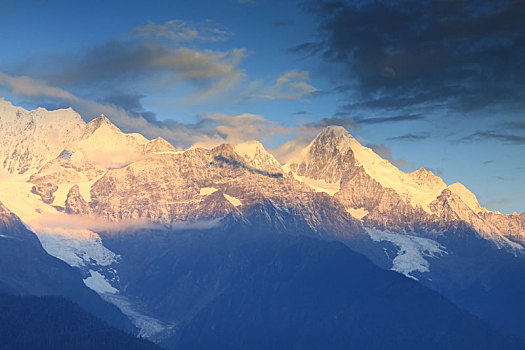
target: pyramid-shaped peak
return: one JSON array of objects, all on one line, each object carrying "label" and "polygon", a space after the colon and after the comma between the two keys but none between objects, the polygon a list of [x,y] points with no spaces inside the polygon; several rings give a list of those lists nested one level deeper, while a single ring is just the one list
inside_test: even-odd
[{"label": "pyramid-shaped peak", "polygon": [[345,153],[352,148],[361,146],[357,140],[356,140],[343,126],[328,126],[323,129],[310,144],[307,148],[307,152],[312,153],[326,153],[330,154],[339,153]]},{"label": "pyramid-shaped peak", "polygon": [[104,114],[101,114],[100,116],[92,120],[87,124],[86,129],[86,135],[90,135],[94,132],[102,127],[107,127],[115,131],[121,132],[119,128],[112,123]]},{"label": "pyramid-shaped peak", "polygon": [[92,120],[90,123],[92,123],[100,126],[100,125],[104,124],[113,125],[113,124],[104,114],[100,114],[100,116]]},{"label": "pyramid-shaped peak", "polygon": [[149,141],[145,146],[145,150],[149,153],[154,152],[175,152],[176,148],[170,143],[166,140],[160,137],[158,137],[154,139]]}]

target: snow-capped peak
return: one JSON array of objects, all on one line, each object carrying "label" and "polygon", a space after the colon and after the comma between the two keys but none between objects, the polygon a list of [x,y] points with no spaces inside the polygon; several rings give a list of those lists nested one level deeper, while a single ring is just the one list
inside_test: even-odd
[{"label": "snow-capped peak", "polygon": [[112,131],[113,132],[122,133],[120,129],[115,125],[103,114],[100,115],[100,116],[90,121],[86,126],[84,137],[88,137],[90,136],[96,131],[102,128],[106,128]]},{"label": "snow-capped peak", "polygon": [[353,137],[344,127],[335,125],[331,125],[324,128],[318,135],[318,137],[329,136],[337,138],[349,138],[347,137],[353,138]]},{"label": "snow-capped peak", "polygon": [[245,162],[250,166],[256,169],[266,171],[272,173],[281,173],[282,169],[279,163],[272,154],[269,153],[259,141],[255,140],[237,144],[233,146],[235,153],[242,157]]},{"label": "snow-capped peak", "polygon": [[403,197],[407,198],[413,206],[419,205],[428,212],[430,212],[428,205],[441,193],[446,186],[442,179],[436,176],[430,171],[420,169],[412,173],[407,173],[400,170],[389,161],[380,157],[370,148],[362,146],[357,140],[353,139],[351,146],[357,164],[363,167],[367,174],[377,181],[385,188],[392,188]]},{"label": "snow-capped peak", "polygon": [[351,145],[355,140],[343,127],[335,126],[330,126],[323,129],[311,143],[307,147],[302,150],[298,156],[290,160],[284,167],[286,171],[291,171],[297,177],[319,181],[329,184],[338,184],[344,174],[354,163],[353,154],[351,150]]},{"label": "snow-capped peak", "polygon": [[28,111],[21,107],[14,106],[9,102],[2,99],[0,103],[0,128],[2,135],[0,142],[0,164],[10,173],[23,173],[37,169],[48,161],[58,156],[66,145],[81,138],[85,125],[80,115],[70,108],[50,111],[43,108]]},{"label": "snow-capped peak", "polygon": [[298,158],[287,164],[285,168],[291,170],[297,177],[302,179],[321,180],[329,184],[339,183],[345,174],[352,168],[358,166],[362,167],[367,174],[386,188],[392,188],[404,198],[408,199],[413,206],[419,205],[429,213],[428,205],[446,188],[446,184],[438,177],[429,171],[421,169],[412,173],[406,173],[398,169],[389,161],[382,158],[370,148],[361,145],[345,128],[338,126],[329,126],[322,130],[314,140],[303,150]]},{"label": "snow-capped peak", "polygon": [[448,189],[459,197],[473,212],[478,213],[481,208],[477,199],[475,195],[462,184],[458,182],[448,186]]}]

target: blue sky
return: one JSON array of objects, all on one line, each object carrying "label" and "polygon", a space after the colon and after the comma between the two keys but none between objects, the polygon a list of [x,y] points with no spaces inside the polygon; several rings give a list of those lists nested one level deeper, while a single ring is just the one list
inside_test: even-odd
[{"label": "blue sky", "polygon": [[123,130],[143,132],[149,138],[161,136],[180,147],[259,139],[282,159],[305,144],[324,126],[332,124],[343,125],[357,138],[407,172],[422,167],[431,169],[448,183],[462,182],[477,195],[482,205],[507,213],[525,211],[525,48],[525,1],[341,1],[166,1],[162,0],[142,1],[9,1],[2,1],[0,16],[0,96],[26,108],[42,106],[50,109],[73,106],[87,121],[103,112]]}]

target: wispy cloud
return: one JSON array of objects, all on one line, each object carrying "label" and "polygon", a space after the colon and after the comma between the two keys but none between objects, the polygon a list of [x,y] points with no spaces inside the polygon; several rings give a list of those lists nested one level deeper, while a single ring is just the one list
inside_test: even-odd
[{"label": "wispy cloud", "polygon": [[401,135],[387,138],[388,141],[417,141],[424,140],[430,137],[428,133],[424,133],[418,134],[409,133],[407,134]]},{"label": "wispy cloud", "polygon": [[[280,125],[265,118],[259,115],[251,114],[247,113],[235,115],[230,115],[219,113],[208,116],[203,116],[215,124],[214,128],[220,136],[224,142],[234,144],[251,140],[257,140],[265,142],[270,142],[281,136],[289,134],[291,130],[287,127]],[[207,143],[199,142],[195,145],[210,146],[215,144],[209,142]]]},{"label": "wispy cloud", "polygon": [[501,126],[506,129],[514,129],[525,130],[525,121],[510,121],[508,122],[503,122]]},{"label": "wispy cloud", "polygon": [[297,157],[304,148],[314,139],[315,135],[309,132],[304,134],[298,133],[296,137],[287,141],[284,143],[270,150],[277,160],[282,164],[284,164]]},{"label": "wispy cloud", "polygon": [[58,213],[50,213],[36,220],[31,221],[31,227],[40,231],[55,234],[63,234],[70,236],[85,237],[85,231],[88,230],[94,232],[112,234],[132,233],[141,230],[148,230],[163,229],[167,227],[173,230],[209,229],[215,227],[219,224],[219,220],[181,221],[168,224],[157,224],[145,219],[122,220],[117,222],[110,221],[103,217],[92,215],[81,215]]},{"label": "wispy cloud", "polygon": [[173,19],[161,24],[151,22],[145,25],[133,29],[132,32],[135,35],[151,39],[163,39],[173,41],[178,43],[198,41],[203,41],[214,42],[227,40],[232,34],[222,25],[212,20],[207,20],[199,22],[187,21],[177,19]]},{"label": "wispy cloud", "polygon": [[374,124],[389,123],[409,121],[420,120],[424,119],[424,117],[420,115],[397,115],[399,116],[379,117],[369,118],[357,117],[355,118],[355,122],[359,124]]},{"label": "wispy cloud", "polygon": [[7,85],[15,94],[31,96],[45,96],[65,100],[72,101],[77,99],[77,97],[62,89],[49,86],[42,81],[37,80],[24,76],[13,76],[0,72],[0,85]]},{"label": "wispy cloud", "polygon": [[499,141],[503,142],[504,144],[515,145],[525,145],[525,136],[510,134],[499,133],[499,132],[488,130],[490,131],[478,131],[469,135],[458,140],[461,142],[467,142],[480,141],[488,139]]},{"label": "wispy cloud", "polygon": [[267,99],[280,99],[297,100],[306,97],[311,96],[319,90],[311,85],[310,82],[309,72],[305,71],[293,70],[284,73],[278,77],[273,85],[266,87],[262,86],[262,82],[258,81],[252,83],[249,89],[249,97]]},{"label": "wispy cloud", "polygon": [[288,51],[292,53],[305,55],[307,56],[311,56],[316,54],[322,51],[324,47],[324,43],[320,42],[306,42],[295,46],[288,49]]}]

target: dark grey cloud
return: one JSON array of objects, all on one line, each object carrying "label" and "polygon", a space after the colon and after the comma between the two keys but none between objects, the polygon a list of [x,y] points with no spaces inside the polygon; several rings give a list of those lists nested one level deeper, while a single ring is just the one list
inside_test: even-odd
[{"label": "dark grey cloud", "polygon": [[401,135],[387,138],[387,140],[392,141],[417,141],[424,140],[430,137],[428,133],[417,134],[409,133],[407,134]]},{"label": "dark grey cloud", "polygon": [[486,140],[488,139],[493,140],[500,141],[506,144],[513,145],[525,145],[525,136],[518,135],[514,134],[506,134],[494,131],[488,130],[490,131],[478,131],[474,133],[459,139],[460,142],[472,142]]},{"label": "dark grey cloud", "polygon": [[319,19],[319,41],[299,44],[289,51],[302,54],[320,54],[326,63],[340,66],[332,78],[340,82],[347,81],[346,86],[354,101],[352,108],[391,108],[425,106],[438,106],[462,113],[467,113],[487,108],[506,108],[515,110],[525,105],[525,0],[475,1],[390,0],[386,1],[351,0],[345,1],[307,1],[303,6]]},{"label": "dark grey cloud", "polygon": [[354,119],[356,123],[361,124],[376,124],[387,123],[400,122],[409,121],[420,120],[424,119],[424,117],[420,115],[397,115],[399,116],[385,117],[375,117],[371,118],[357,117]]}]

